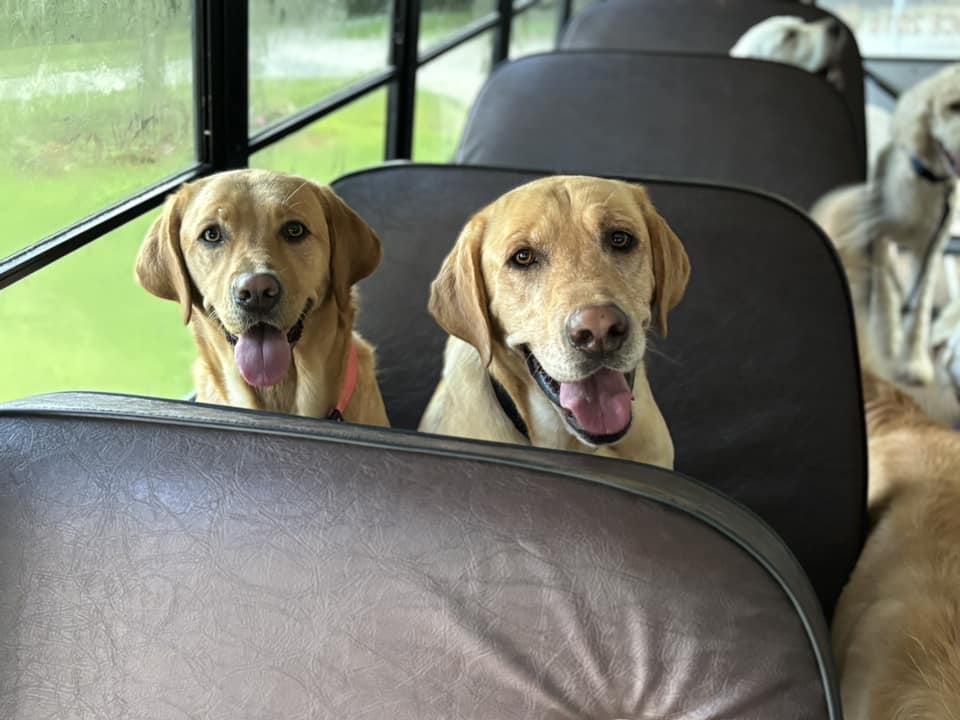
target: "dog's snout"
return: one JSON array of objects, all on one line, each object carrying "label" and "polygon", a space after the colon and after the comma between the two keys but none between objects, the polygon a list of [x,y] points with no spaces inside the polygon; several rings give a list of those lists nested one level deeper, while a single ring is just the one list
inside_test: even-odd
[{"label": "dog's snout", "polygon": [[837,39],[841,34],[842,30],[842,26],[840,22],[835,19],[831,19],[827,25],[827,34],[832,38]]},{"label": "dog's snout", "polygon": [[277,303],[281,294],[281,286],[275,275],[268,273],[246,273],[237,277],[233,284],[233,297],[236,304],[243,309],[247,311],[264,313],[272,309]]},{"label": "dog's snout", "polygon": [[590,354],[616,351],[621,347],[629,332],[629,320],[620,308],[611,304],[582,307],[573,312],[567,320],[566,328],[569,341],[574,348]]}]

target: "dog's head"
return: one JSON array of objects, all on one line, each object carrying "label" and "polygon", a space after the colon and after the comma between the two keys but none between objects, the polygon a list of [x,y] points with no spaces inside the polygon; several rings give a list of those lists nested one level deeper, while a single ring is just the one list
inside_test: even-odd
[{"label": "dog's head", "polygon": [[892,131],[895,141],[928,161],[933,160],[956,176],[960,176],[960,63],[947,66],[932,76],[916,84],[901,96],[894,111]]},{"label": "dog's head", "polygon": [[226,342],[232,343],[238,368],[248,384],[262,388],[280,383],[291,366],[293,349],[304,332],[304,326],[313,311],[327,303],[335,303],[342,314],[352,313],[351,285],[375,271],[381,256],[380,242],[374,232],[332,190],[299,178],[263,170],[246,170],[221,173],[184,186],[168,199],[162,214],[150,228],[137,258],[136,276],[145,289],[162,298],[180,302],[187,323],[195,310],[201,322],[214,323]]},{"label": "dog's head", "polygon": [[773,16],[751,27],[737,42],[730,51],[730,56],[775,61],[795,66],[813,73],[829,71],[836,65],[846,37],[840,22],[830,17],[808,22],[797,16]]},{"label": "dog's head", "polygon": [[680,241],[653,207],[644,188],[622,182],[584,177],[554,177],[535,181],[506,194],[470,219],[432,285],[429,310],[447,332],[474,345],[487,366],[498,352],[522,366],[554,406],[571,432],[592,446],[616,441],[626,433],[631,421],[631,393],[633,378],[646,350],[646,331],[652,323],[666,334],[668,313],[681,299],[689,277],[689,261]]}]

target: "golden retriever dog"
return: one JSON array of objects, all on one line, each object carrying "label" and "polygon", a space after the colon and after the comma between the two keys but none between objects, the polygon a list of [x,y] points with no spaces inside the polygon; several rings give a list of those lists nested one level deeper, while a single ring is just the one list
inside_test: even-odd
[{"label": "golden retriever dog", "polygon": [[[936,280],[942,275],[943,254],[949,239],[951,199],[960,169],[960,64],[951,65],[914,86],[900,98],[893,116],[891,142],[880,155],[875,176],[867,183],[839,189],[820,199],[811,212],[835,243],[848,269],[863,277],[856,282],[855,309],[861,329],[861,340],[879,367],[889,365],[896,379],[911,385],[930,385],[936,380],[931,334]],[[904,288],[897,282],[896,251],[906,253],[913,268],[912,279]]]},{"label": "golden retriever dog", "polygon": [[198,401],[316,417],[333,417],[359,423],[387,426],[387,417],[375,374],[373,348],[352,330],[356,307],[351,286],[377,269],[382,254],[380,241],[370,227],[330,189],[297,177],[261,170],[242,170],[221,173],[186,185],[168,199],[163,212],[150,228],[137,258],[136,275],[143,287],[156,296],[181,303],[184,321],[191,326],[199,351],[193,370]]},{"label": "golden retriever dog", "polygon": [[930,420],[905,393],[868,373],[864,380],[869,449],[869,503],[872,525],[866,546],[839,601],[833,622],[833,644],[840,672],[844,716],[849,720],[892,720],[914,718],[929,720],[956,720],[960,715],[960,434]]},{"label": "golden retriever dog", "polygon": [[645,375],[646,334],[652,323],[665,335],[668,315],[684,294],[690,271],[687,255],[678,238],[654,209],[644,188],[622,182],[586,177],[557,176],[535,181],[509,192],[475,215],[466,225],[432,285],[428,309],[450,337],[445,350],[443,376],[421,420],[421,431],[601,454],[672,468],[674,456],[673,442]]},{"label": "golden retriever dog", "polygon": [[837,89],[842,89],[844,81],[839,66],[839,57],[846,40],[843,25],[831,16],[809,22],[798,16],[772,16],[752,26],[739,38],[729,52],[732,57],[759,59],[791,65],[815,74],[823,74]]}]

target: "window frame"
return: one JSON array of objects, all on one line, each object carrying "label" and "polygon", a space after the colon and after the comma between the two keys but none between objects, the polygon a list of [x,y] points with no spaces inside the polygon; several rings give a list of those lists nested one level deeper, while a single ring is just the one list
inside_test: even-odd
[{"label": "window frame", "polygon": [[[488,31],[496,30],[491,69],[508,58],[513,19],[540,4],[542,0],[498,0],[495,11],[475,20],[421,54],[417,52],[422,0],[394,0],[390,12],[390,43],[387,67],[307,106],[251,137],[248,124],[249,94],[249,0],[194,0],[193,39],[195,134],[196,163],[175,175],[158,181],[139,192],[34,243],[0,261],[0,291],[61,258],[161,205],[180,185],[217,172],[248,167],[250,156],[374,91],[388,87],[388,98],[384,160],[408,160],[412,157],[417,71],[424,65]],[[570,17],[573,0],[558,0],[558,37]]]}]

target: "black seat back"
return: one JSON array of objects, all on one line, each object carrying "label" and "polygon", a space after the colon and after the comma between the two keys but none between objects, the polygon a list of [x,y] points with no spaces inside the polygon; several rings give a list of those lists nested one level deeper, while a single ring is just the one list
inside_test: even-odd
[{"label": "black seat back", "polygon": [[325,718],[347,720],[381,716],[393,720],[687,717],[762,718],[800,717],[821,720],[840,717],[826,626],[808,581],[779,538],[744,509],[680,475],[630,463],[465,442],[210,406],[113,396],[66,394],[0,406],[0,715],[6,720],[69,717]]},{"label": "black seat back", "polygon": [[[624,50],[682,52],[727,55],[735,43],[750,27],[771,16],[782,15],[798,16],[808,21],[837,17],[822,8],[786,0],[605,0],[591,6],[573,17],[562,34],[559,45],[563,49],[588,50]],[[858,149],[865,159],[866,135],[864,104],[864,80],[862,60],[854,34],[841,22],[846,37],[836,66],[841,70],[843,84],[840,93],[851,115],[858,133]]]},{"label": "black seat back", "polygon": [[[692,273],[686,296],[671,316],[669,338],[654,342],[647,361],[650,380],[677,447],[677,468],[741,500],[768,521],[785,539],[810,575],[826,607],[831,607],[859,552],[863,535],[866,465],[858,365],[849,299],[843,272],[828,240],[805,214],[774,198],[731,188],[667,181],[644,181],[655,204],[681,238],[690,256]],[[375,228],[383,240],[384,260],[377,272],[361,284],[360,331],[377,346],[379,378],[393,426],[414,429],[440,376],[445,336],[426,311],[430,283],[469,215],[507,191],[542,175],[534,172],[450,166],[394,165],[347,176],[333,183],[337,192]]]},{"label": "black seat back", "polygon": [[738,184],[781,195],[804,208],[837,186],[864,180],[864,167],[858,135],[842,99],[823,79],[788,65],[732,58],[651,53],[577,51],[528,56],[499,66],[491,75],[473,105],[456,154],[457,163],[525,167],[562,172],[683,178]]}]

